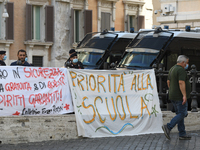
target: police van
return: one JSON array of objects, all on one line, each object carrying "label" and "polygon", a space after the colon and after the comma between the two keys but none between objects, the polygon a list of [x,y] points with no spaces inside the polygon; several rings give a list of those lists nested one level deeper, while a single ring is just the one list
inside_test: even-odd
[{"label": "police van", "polygon": [[77,51],[79,62],[80,60],[83,64],[85,69],[109,69],[111,63],[115,63],[117,65],[120,61],[127,45],[134,39],[137,34],[137,33],[110,31],[105,30],[102,32],[98,32],[88,33],[78,45],[76,48],[76,53]]},{"label": "police van", "polygon": [[[156,64],[158,67],[162,62],[164,71],[169,71],[170,68],[177,63],[177,57],[180,55],[185,55],[189,57],[189,65],[195,64],[198,71],[200,71],[200,29],[196,28],[195,30],[190,30],[190,28],[186,28],[186,30],[163,29],[159,27],[156,29],[146,30],[144,29],[139,31],[138,35],[135,38],[127,47],[124,54],[122,59],[116,69],[148,69],[152,68],[153,64]],[[200,94],[200,84],[200,76],[197,79],[197,90]],[[188,70],[191,70],[190,66],[189,68]],[[192,78],[189,79],[192,81]],[[200,101],[197,102],[200,104]]]},{"label": "police van", "polygon": [[125,54],[118,67],[124,68],[124,69],[128,68],[135,69],[147,69],[152,68],[152,65],[155,64],[163,63],[164,64],[163,69],[165,70],[169,70],[176,62],[178,55],[185,55],[189,57],[190,59],[190,64],[195,64],[197,68],[197,70],[200,70],[200,58],[199,60],[200,52],[200,30],[198,29],[192,31],[174,30],[163,30],[159,28],[155,30],[140,30],[140,31],[134,40],[128,45],[126,49]]}]

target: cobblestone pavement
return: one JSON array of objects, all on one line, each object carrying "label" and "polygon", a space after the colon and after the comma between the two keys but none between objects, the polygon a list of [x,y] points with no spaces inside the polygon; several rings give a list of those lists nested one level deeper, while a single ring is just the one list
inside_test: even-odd
[{"label": "cobblestone pavement", "polygon": [[194,131],[190,132],[187,133],[192,136],[191,140],[179,140],[178,133],[171,133],[171,140],[167,139],[164,134],[153,134],[134,136],[113,137],[99,138],[83,138],[67,140],[59,141],[36,142],[35,143],[19,144],[15,145],[9,144],[0,144],[0,150],[200,150],[200,131]]}]

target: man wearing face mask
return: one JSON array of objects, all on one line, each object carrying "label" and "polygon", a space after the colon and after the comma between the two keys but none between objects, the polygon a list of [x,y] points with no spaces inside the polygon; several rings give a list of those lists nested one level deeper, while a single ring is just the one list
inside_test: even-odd
[{"label": "man wearing face mask", "polygon": [[19,50],[17,54],[18,60],[14,62],[11,63],[11,66],[32,66],[26,61],[25,60],[25,59],[27,55],[25,50],[21,49],[22,50]]},{"label": "man wearing face mask", "polygon": [[7,56],[6,55],[6,51],[0,51],[0,66],[6,66],[6,65],[4,61],[6,60]]},{"label": "man wearing face mask", "polygon": [[77,55],[78,54],[74,53],[70,56],[71,65],[70,63],[69,68],[83,69],[84,69],[83,64],[79,61],[78,60]]},{"label": "man wearing face mask", "polygon": [[164,130],[165,135],[169,140],[170,138],[170,132],[177,123],[178,126],[179,136],[179,140],[190,140],[191,138],[191,136],[187,135],[185,130],[184,119],[187,115],[188,103],[187,101],[190,97],[191,90],[191,86],[189,82],[189,78],[186,71],[184,70],[188,68],[189,59],[188,57],[184,55],[180,55],[177,60],[177,64],[172,67],[169,72],[168,77],[167,84],[169,88],[169,98],[171,101],[174,107],[176,114],[176,115],[170,122],[165,125],[162,126],[163,132]]},{"label": "man wearing face mask", "polygon": [[[65,63],[64,62],[64,67],[68,68],[67,67],[68,65],[72,63],[70,59],[70,57],[69,57]],[[69,56],[72,56],[71,55],[76,53],[75,49],[71,49],[69,52]]]}]

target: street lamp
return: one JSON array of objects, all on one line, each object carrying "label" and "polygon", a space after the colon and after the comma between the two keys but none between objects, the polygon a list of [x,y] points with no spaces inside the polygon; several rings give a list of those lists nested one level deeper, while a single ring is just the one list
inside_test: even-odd
[{"label": "street lamp", "polygon": [[9,16],[8,12],[7,14],[6,3],[7,3],[6,0],[4,0],[4,11],[2,15],[3,18],[8,18]]}]

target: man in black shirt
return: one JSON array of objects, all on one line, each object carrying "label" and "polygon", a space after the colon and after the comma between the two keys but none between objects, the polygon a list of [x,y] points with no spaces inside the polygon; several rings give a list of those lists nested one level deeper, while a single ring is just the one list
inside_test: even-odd
[{"label": "man in black shirt", "polygon": [[0,66],[6,66],[5,62],[3,61],[6,60],[7,56],[6,55],[6,51],[0,51]]},{"label": "man in black shirt", "polygon": [[25,50],[21,49],[22,50],[19,50],[17,54],[18,60],[14,62],[11,63],[11,66],[32,66],[26,61],[25,60],[25,59],[27,55]]}]

